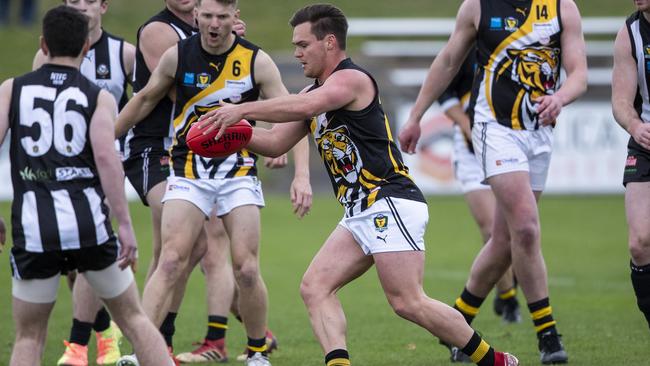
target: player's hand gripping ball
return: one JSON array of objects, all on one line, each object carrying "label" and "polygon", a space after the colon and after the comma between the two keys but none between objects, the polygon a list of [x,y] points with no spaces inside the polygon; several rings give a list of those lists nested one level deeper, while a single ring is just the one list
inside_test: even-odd
[{"label": "player's hand gripping ball", "polygon": [[198,127],[200,123],[193,123],[188,132],[186,138],[186,142],[189,148],[198,155],[209,158],[222,157],[228,156],[242,149],[247,145],[251,138],[253,129],[249,122],[244,119],[231,126],[227,127],[222,137],[217,140],[214,139],[220,129],[216,129],[206,134],[202,134],[205,130]]}]

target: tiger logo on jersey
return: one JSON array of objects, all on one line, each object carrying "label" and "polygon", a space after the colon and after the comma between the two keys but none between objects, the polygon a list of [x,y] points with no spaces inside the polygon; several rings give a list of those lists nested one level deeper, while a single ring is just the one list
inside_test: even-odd
[{"label": "tiger logo on jersey", "polygon": [[554,93],[559,75],[559,60],[560,50],[556,48],[544,47],[531,47],[520,49],[509,49],[507,52],[512,62],[512,79],[523,86],[522,95],[518,100],[518,105],[514,106],[525,116],[535,119],[535,100],[539,97],[545,95],[549,95]]},{"label": "tiger logo on jersey", "polygon": [[347,127],[342,126],[333,130],[325,130],[322,134],[316,141],[323,158],[332,176],[338,181],[341,179],[350,184],[356,184],[362,167],[360,156],[357,148],[349,137]]}]

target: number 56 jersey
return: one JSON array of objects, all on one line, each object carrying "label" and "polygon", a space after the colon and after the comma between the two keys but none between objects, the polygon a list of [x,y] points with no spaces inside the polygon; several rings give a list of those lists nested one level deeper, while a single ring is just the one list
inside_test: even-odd
[{"label": "number 56 jersey", "polygon": [[14,198],[12,205],[12,225],[14,246],[22,248],[29,252],[42,252],[77,249],[99,245],[114,239],[108,216],[89,138],[91,118],[95,110],[100,88],[84,77],[76,68],[47,64],[37,70],[14,79],[9,115],[11,134],[10,158]]}]

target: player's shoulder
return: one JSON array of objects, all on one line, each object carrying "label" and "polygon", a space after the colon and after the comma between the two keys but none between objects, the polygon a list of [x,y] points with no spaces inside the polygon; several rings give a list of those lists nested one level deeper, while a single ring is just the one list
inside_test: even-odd
[{"label": "player's shoulder", "polygon": [[178,33],[174,30],[170,24],[162,21],[154,21],[144,25],[141,29],[139,33],[139,38],[140,42],[154,42],[158,40],[169,40],[174,42],[175,44],[179,39]]},{"label": "player's shoulder", "polygon": [[111,33],[106,31],[107,30],[103,30],[103,37],[104,35],[107,39],[111,39],[120,42],[125,42],[124,38]]},{"label": "player's shoulder", "polygon": [[243,46],[242,47],[250,49],[254,51],[263,52],[263,51],[260,46],[259,46],[247,39],[237,36],[236,35],[236,39],[239,45]]}]

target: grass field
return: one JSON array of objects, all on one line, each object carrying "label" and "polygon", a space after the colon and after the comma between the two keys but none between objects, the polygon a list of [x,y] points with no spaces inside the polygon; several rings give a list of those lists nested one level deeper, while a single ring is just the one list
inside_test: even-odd
[{"label": "grass field", "polygon": [[[544,250],[550,275],[551,301],[573,365],[641,365],[647,362],[650,337],[645,321],[636,306],[629,279],[623,200],[620,196],[600,197],[545,197],[541,204]],[[282,197],[274,196],[267,199],[268,207],[263,210],[263,221],[261,262],[270,297],[270,325],[280,339],[280,350],[271,357],[275,366],[322,365],[321,352],[312,335],[306,313],[298,292],[300,278],[311,259],[340,217],[342,211],[330,196],[315,199],[313,212],[301,222],[292,217],[288,201]],[[349,347],[356,365],[388,366],[393,365],[427,366],[448,364],[446,353],[427,332],[398,318],[392,313],[381,291],[375,272],[371,271],[340,292],[349,322]],[[450,304],[462,288],[468,269],[481,241],[461,197],[430,197],[430,218],[427,234],[427,260],[425,286],[428,294]],[[535,337],[526,310],[523,324],[504,326],[491,312],[490,298],[474,324],[494,346],[517,353],[524,365],[538,365]],[[192,342],[202,339],[205,331],[206,309],[202,274],[195,270],[177,322],[176,350],[188,350]],[[50,322],[44,365],[54,365],[63,347],[61,341],[68,336],[70,320],[70,294],[62,282],[57,303]],[[13,339],[10,308],[10,275],[6,251],[0,257],[0,332],[0,364],[6,364]],[[142,269],[148,260],[149,240],[148,212],[138,203],[131,206],[141,250]],[[232,320],[227,343],[233,356],[244,347],[244,335],[236,321]],[[5,202],[0,207],[3,217],[9,218],[9,207]],[[144,271],[140,270],[137,277],[141,285]]]}]

